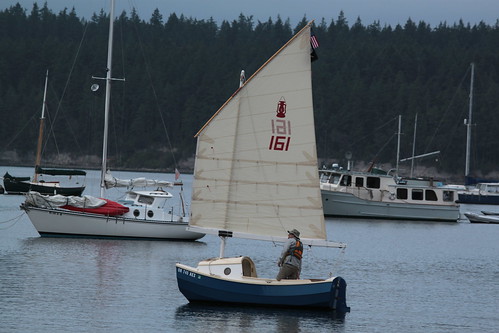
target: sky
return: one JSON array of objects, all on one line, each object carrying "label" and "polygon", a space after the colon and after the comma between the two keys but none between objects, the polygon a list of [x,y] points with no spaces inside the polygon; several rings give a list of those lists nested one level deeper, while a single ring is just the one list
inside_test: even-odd
[{"label": "sky", "polygon": [[[499,17],[499,0],[299,0],[169,0],[116,0],[116,12],[118,16],[124,9],[128,14],[134,6],[140,18],[148,21],[154,10],[158,8],[165,22],[171,13],[182,14],[187,17],[206,20],[212,18],[219,24],[224,20],[230,21],[237,20],[241,13],[246,16],[253,16],[254,23],[266,21],[270,18],[274,21],[279,16],[284,20],[289,19],[293,28],[304,16],[309,20],[314,19],[318,24],[324,18],[328,24],[333,20],[337,20],[340,10],[344,12],[345,17],[351,26],[359,17],[365,26],[377,21],[383,26],[388,25],[395,26],[399,24],[404,25],[409,18],[415,22],[423,21],[435,27],[444,22],[450,25],[457,23],[462,19],[465,24],[469,23],[473,25],[482,21],[490,25],[495,25]],[[74,7],[78,16],[89,19],[93,13],[99,13],[102,8],[108,13],[109,0],[0,0],[0,10],[3,10],[19,2],[29,13],[36,1],[40,7],[47,1],[48,8],[57,14],[66,7],[70,10]]]}]

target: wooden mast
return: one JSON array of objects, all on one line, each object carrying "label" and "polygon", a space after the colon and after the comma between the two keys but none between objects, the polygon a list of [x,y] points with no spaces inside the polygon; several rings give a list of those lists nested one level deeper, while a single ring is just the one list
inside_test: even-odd
[{"label": "wooden mast", "polygon": [[43,138],[44,122],[45,116],[44,116],[46,105],[46,99],[48,80],[48,70],[47,68],[46,75],[43,100],[42,110],[39,127],[39,133],[37,145],[37,150],[35,164],[34,182],[38,182],[38,176],[37,169],[40,165],[41,161],[41,154]]}]

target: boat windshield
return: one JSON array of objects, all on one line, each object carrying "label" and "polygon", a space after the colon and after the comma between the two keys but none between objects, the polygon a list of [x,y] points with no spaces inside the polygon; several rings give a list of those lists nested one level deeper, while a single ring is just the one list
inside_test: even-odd
[{"label": "boat windshield", "polygon": [[320,180],[323,184],[324,183],[338,184],[341,177],[341,174],[326,172],[320,174]]},{"label": "boat windshield", "polygon": [[147,205],[151,205],[153,202],[154,200],[155,199],[149,196],[140,195],[138,201],[140,203],[146,204]]},{"label": "boat windshield", "polygon": [[335,173],[331,173],[328,178],[326,182],[333,184],[335,184],[335,185],[339,183],[341,176],[340,174]]},{"label": "boat windshield", "polygon": [[443,191],[443,201],[448,202],[454,202],[454,191]]}]

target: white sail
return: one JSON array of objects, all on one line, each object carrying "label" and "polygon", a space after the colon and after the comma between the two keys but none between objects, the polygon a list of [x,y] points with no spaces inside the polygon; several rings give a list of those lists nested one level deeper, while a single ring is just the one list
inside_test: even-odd
[{"label": "white sail", "polygon": [[105,173],[105,185],[107,189],[115,187],[126,187],[130,188],[137,187],[149,187],[153,186],[166,187],[173,187],[174,183],[167,181],[162,180],[148,179],[144,177],[135,178],[129,179],[120,179],[116,178],[111,174],[109,170]]},{"label": "white sail", "polygon": [[300,230],[302,239],[325,240],[326,236],[318,175],[312,97],[310,42],[310,25],[307,25],[256,72],[217,112],[197,134],[198,138],[192,195],[190,226],[194,229],[203,228],[206,233],[212,230],[225,230],[234,232],[234,236],[261,239],[274,239],[288,235],[286,231],[295,228]]}]

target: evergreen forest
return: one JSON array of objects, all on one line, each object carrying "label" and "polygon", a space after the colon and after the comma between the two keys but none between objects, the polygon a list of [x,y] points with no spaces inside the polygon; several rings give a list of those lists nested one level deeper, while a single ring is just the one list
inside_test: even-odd
[{"label": "evergreen forest", "polygon": [[[345,155],[350,152],[355,163],[395,164],[397,151],[398,117],[401,115],[400,158],[440,151],[438,155],[417,159],[415,164],[434,168],[440,172],[464,177],[467,129],[464,125],[470,111],[471,62],[474,66],[472,134],[471,139],[471,172],[479,176],[491,175],[499,170],[499,24],[441,23],[435,27],[408,19],[405,24],[391,26],[378,23],[348,22],[341,11],[331,23],[316,17],[313,30],[320,44],[317,50],[318,60],[312,63],[318,156],[321,162],[346,164]],[[311,19],[306,17],[294,27],[288,19],[279,17],[262,22],[242,14],[231,21],[200,20],[173,13],[166,18],[156,9],[149,18],[140,18],[135,10],[118,14],[114,27],[113,77],[126,79],[113,81],[110,118],[109,147],[109,166],[113,169],[148,169],[189,171],[192,167],[196,143],[194,135],[238,87],[241,69],[249,77],[295,33]],[[78,17],[76,11],[67,9],[57,13],[35,3],[31,9],[24,9],[18,4],[0,12],[0,160],[3,165],[31,165],[34,161],[43,96],[45,73],[49,71],[43,162],[47,166],[99,167],[102,147],[105,82],[91,77],[105,77],[106,69],[109,17],[104,10],[87,20]],[[408,169],[411,162],[402,162],[402,168]],[[100,89],[89,89],[94,84],[99,84]]]}]

